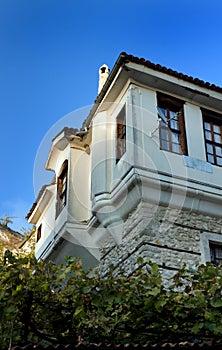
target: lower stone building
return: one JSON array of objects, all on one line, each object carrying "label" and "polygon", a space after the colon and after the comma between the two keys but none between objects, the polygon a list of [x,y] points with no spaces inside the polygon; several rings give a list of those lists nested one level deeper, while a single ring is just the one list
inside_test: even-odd
[{"label": "lower stone building", "polygon": [[123,231],[122,242],[118,244],[106,243],[106,247],[103,248],[99,268],[102,275],[106,274],[110,265],[113,265],[115,270],[122,269],[131,274],[138,265],[138,258],[142,258],[146,262],[151,261],[157,263],[164,279],[169,280],[178,270],[184,263],[190,267],[194,267],[199,264],[211,261],[216,265],[222,262],[222,246],[217,242],[222,242],[222,218],[215,217],[198,213],[191,210],[181,210],[167,207],[151,205],[142,201],[136,209],[129,216],[125,222]]}]

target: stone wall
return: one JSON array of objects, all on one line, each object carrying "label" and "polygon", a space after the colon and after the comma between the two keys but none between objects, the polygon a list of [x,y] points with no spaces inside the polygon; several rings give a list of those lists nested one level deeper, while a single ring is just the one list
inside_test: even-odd
[{"label": "stone wall", "polygon": [[158,264],[163,275],[164,279],[168,279],[185,263],[192,266],[203,261],[203,253],[201,250],[201,236],[203,232],[207,232],[219,234],[222,238],[222,218],[204,216],[203,214],[187,211],[174,209],[158,206],[154,206],[147,203],[141,202],[133,213],[130,214],[124,224],[124,228],[122,233],[122,241],[119,245],[115,245],[103,248],[102,252],[102,256],[99,269],[103,275],[106,273],[110,264],[114,265],[117,271],[123,268],[129,275],[137,266],[137,260],[139,256],[146,260],[150,260]]}]

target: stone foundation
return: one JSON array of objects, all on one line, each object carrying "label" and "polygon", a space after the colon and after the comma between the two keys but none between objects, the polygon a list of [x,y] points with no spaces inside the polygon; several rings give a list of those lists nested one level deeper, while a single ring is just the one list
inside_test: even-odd
[{"label": "stone foundation", "polygon": [[104,275],[108,271],[108,267],[112,264],[117,269],[124,269],[128,275],[133,272],[137,266],[137,260],[139,257],[157,263],[162,273],[164,279],[168,279],[185,263],[190,266],[194,266],[198,263],[203,262],[203,254],[200,243],[202,233],[207,232],[219,234],[222,239],[222,218],[212,217],[190,211],[179,210],[158,206],[153,206],[147,203],[141,202],[133,213],[129,215],[124,224],[122,235],[122,242],[118,245],[107,245],[102,251],[102,255],[99,270]]}]

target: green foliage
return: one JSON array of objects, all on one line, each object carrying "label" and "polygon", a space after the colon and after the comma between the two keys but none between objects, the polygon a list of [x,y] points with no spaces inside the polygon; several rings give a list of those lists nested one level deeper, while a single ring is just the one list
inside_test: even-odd
[{"label": "green foliage", "polygon": [[28,228],[22,227],[21,227],[20,231],[23,236],[27,238],[31,236],[36,232],[36,228],[35,225],[32,225],[32,227],[27,229]]},{"label": "green foliage", "polygon": [[0,218],[0,224],[4,225],[4,226],[8,227],[8,224],[12,224],[13,222],[12,218],[13,219],[17,217],[13,216],[10,216],[6,214],[4,218]]},{"label": "green foliage", "polygon": [[209,339],[218,340],[222,338],[222,304],[221,300],[222,284],[222,271],[220,267],[215,267],[211,264],[202,265],[191,271],[184,266],[175,276],[170,288],[164,288],[157,264],[150,263],[146,265],[150,269],[148,274],[144,262],[139,261],[140,266],[132,276],[126,276],[122,271],[116,276],[111,267],[108,275],[102,279],[97,273],[83,271],[80,262],[69,257],[64,265],[56,265],[51,262],[36,261],[33,255],[24,257],[13,254],[7,250],[0,260],[0,349],[7,349],[15,345],[24,345],[30,342],[35,343],[39,342],[44,345],[59,343],[63,344],[76,343],[80,340],[92,342],[110,342],[127,343],[131,342],[151,343],[156,342],[201,341]]}]

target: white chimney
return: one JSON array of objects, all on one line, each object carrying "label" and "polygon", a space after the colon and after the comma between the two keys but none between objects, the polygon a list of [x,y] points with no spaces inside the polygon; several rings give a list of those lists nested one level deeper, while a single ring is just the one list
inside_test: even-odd
[{"label": "white chimney", "polygon": [[99,69],[99,79],[98,94],[99,94],[103,87],[109,75],[110,70],[108,66],[105,64],[103,64]]}]

